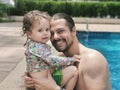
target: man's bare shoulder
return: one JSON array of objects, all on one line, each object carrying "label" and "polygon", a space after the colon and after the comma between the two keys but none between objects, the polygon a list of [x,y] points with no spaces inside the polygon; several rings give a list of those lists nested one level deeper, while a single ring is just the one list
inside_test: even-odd
[{"label": "man's bare shoulder", "polygon": [[97,61],[100,60],[101,62],[101,60],[105,61],[103,60],[107,61],[106,60],[102,53],[94,49],[88,48],[87,48],[84,54],[88,57],[86,57],[87,60],[90,59]]},{"label": "man's bare shoulder", "polygon": [[[87,67],[83,67],[89,70],[90,69],[96,70],[94,69],[98,70],[103,68],[103,66],[106,67],[107,66],[107,62],[104,56],[98,51],[93,49],[87,48],[87,49],[84,53],[83,60],[84,58],[83,63],[83,65]],[[84,65],[85,64],[87,65]]]},{"label": "man's bare shoulder", "polygon": [[[86,78],[88,79],[85,79],[86,85],[87,83],[88,88],[91,88],[91,90],[107,90],[111,90],[111,87],[109,77],[109,73],[108,64],[105,58],[100,52],[93,49],[91,49],[87,48],[84,52],[84,54],[82,60],[81,60],[79,68],[80,68],[84,76],[84,78]],[[100,84],[98,85],[99,84],[95,85],[96,83],[96,82]],[[94,89],[93,88],[94,86]]]}]

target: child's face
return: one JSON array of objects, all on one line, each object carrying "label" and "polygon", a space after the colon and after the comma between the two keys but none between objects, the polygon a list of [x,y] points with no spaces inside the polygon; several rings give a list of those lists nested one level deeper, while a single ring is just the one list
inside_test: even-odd
[{"label": "child's face", "polygon": [[35,21],[33,25],[32,24],[32,28],[31,32],[28,32],[28,37],[34,41],[41,43],[47,43],[47,42],[50,38],[51,34],[50,33],[50,25],[48,20],[47,22],[47,20],[42,18],[40,21]]}]

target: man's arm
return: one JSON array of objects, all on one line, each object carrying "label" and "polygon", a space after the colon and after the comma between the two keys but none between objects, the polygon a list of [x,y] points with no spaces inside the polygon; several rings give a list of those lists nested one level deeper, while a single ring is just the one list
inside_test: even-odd
[{"label": "man's arm", "polygon": [[27,76],[27,72],[25,75],[25,81],[24,79],[25,83],[25,86],[29,88],[34,88],[34,87],[39,90],[65,90],[63,89],[59,86],[58,86],[54,80],[53,79],[51,75],[52,74],[48,74],[48,78],[45,80],[41,80],[36,78],[32,78]]},{"label": "man's arm", "polygon": [[111,90],[110,81],[109,75],[109,71],[107,62],[104,57],[103,55],[96,51],[94,52],[94,51],[90,53],[92,54],[89,54],[87,60],[86,65],[87,66],[83,67],[83,71],[85,84],[86,90]]}]

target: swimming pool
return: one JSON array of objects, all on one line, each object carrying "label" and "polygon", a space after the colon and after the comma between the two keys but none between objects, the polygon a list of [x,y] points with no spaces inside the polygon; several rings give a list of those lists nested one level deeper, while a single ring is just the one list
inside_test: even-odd
[{"label": "swimming pool", "polygon": [[84,44],[84,45],[88,47],[93,48],[101,52],[105,57],[107,59],[110,71],[110,77],[112,85],[112,90],[120,90],[120,33],[102,32],[82,32],[78,31],[77,34],[79,41]]}]

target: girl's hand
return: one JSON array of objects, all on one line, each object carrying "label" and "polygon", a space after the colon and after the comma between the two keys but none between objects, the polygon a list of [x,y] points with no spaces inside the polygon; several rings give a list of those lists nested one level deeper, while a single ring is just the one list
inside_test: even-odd
[{"label": "girl's hand", "polygon": [[75,61],[76,62],[80,62],[80,55],[74,55],[73,57]]},{"label": "girl's hand", "polygon": [[75,61],[73,64],[74,66],[78,67],[78,66],[80,62],[80,55],[74,55],[73,57]]}]

